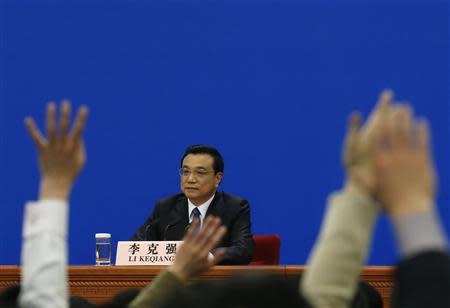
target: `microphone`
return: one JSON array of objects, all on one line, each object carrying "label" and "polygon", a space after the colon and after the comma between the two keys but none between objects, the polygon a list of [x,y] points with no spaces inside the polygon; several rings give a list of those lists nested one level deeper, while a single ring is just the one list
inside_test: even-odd
[{"label": "microphone", "polygon": [[156,225],[160,220],[159,218],[153,220],[146,226],[144,234],[145,234],[145,240],[152,240],[150,234],[151,230],[150,228]]},{"label": "microphone", "polygon": [[177,220],[170,222],[172,223],[168,223],[164,230],[163,236],[163,240],[166,241],[167,236],[167,232],[170,228],[174,226],[178,223],[180,219],[175,219]]},{"label": "microphone", "polygon": [[166,241],[166,236],[168,229],[174,225],[175,224],[168,224],[164,230],[163,239],[163,241]]},{"label": "microphone", "polygon": [[184,237],[186,235],[190,228],[192,224],[192,222],[188,223],[184,230]]},{"label": "microphone", "polygon": [[[185,236],[191,227],[195,219],[196,219],[198,218],[194,218],[194,220],[193,220],[189,223],[187,225],[184,230],[184,236]],[[199,219],[198,224],[196,229],[195,235],[198,235],[198,233],[200,230],[200,221]]]}]

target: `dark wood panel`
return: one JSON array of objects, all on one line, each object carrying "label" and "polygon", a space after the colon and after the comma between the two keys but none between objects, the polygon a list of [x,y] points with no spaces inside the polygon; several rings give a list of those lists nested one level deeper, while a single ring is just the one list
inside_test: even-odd
[{"label": "dark wood panel", "polygon": [[[86,298],[94,303],[100,303],[104,302],[112,297],[116,294],[128,288],[141,288],[154,279],[165,266],[147,266],[137,267],[115,266],[107,267],[85,266],[70,266],[68,270],[70,291],[72,295],[80,296]],[[302,274],[305,268],[304,266],[217,266],[200,276],[199,280],[220,280],[225,279],[233,275],[245,272],[249,270],[260,270],[281,275],[287,278],[295,278]],[[392,279],[392,275],[394,268],[389,266],[368,266],[363,269],[361,278],[376,288],[381,294],[385,303],[385,307],[388,307],[391,291],[393,284]],[[20,267],[16,266],[0,266],[0,290],[10,286],[17,285],[20,280]]]},{"label": "dark wood panel", "polygon": [[[393,286],[392,275],[395,267],[389,266],[366,266],[362,271],[361,275],[361,279],[371,285],[380,292],[383,299],[384,305],[385,308],[389,308],[391,292]],[[286,276],[301,275],[306,267],[302,266],[285,266]]]}]

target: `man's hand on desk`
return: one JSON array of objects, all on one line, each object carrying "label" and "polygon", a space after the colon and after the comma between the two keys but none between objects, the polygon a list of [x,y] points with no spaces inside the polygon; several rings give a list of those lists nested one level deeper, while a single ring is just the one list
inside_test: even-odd
[{"label": "man's hand on desk", "polygon": [[59,199],[63,200],[68,199],[73,183],[75,179],[85,164],[86,158],[85,149],[82,137],[82,133],[86,123],[88,112],[87,107],[82,106],[79,110],[70,132],[69,129],[71,110],[70,102],[63,101],[60,108],[60,119],[58,124],[56,120],[56,104],[52,102],[47,105],[46,127],[47,133],[47,140],[42,134],[31,117],[25,118],[25,124],[28,131],[37,148],[41,178],[39,199]]},{"label": "man's hand on desk", "polygon": [[214,258],[208,258],[209,253],[220,241],[226,233],[226,227],[221,226],[221,220],[218,218],[213,218],[209,215],[205,221],[202,229],[198,232],[199,220],[194,220],[189,230],[184,239],[184,242],[177,252],[175,263],[168,268],[173,273],[184,282],[191,279],[195,278],[202,273],[208,270],[218,262],[223,257],[225,250],[216,250]]}]

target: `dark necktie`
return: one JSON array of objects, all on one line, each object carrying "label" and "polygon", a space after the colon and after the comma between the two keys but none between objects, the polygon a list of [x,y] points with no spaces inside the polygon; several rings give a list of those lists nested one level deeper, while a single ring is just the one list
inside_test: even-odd
[{"label": "dark necktie", "polygon": [[194,232],[196,235],[199,231],[201,226],[201,222],[200,217],[201,214],[197,207],[192,210],[192,218],[193,218],[192,222],[195,220],[193,219],[198,219],[198,223],[197,227],[194,231]]}]

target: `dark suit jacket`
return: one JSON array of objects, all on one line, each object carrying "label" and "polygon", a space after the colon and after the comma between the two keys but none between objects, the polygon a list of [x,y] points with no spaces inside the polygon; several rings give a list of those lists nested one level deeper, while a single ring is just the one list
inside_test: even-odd
[{"label": "dark suit jacket", "polygon": [[[225,255],[219,264],[223,264],[232,265],[247,264],[251,261],[254,250],[254,243],[251,230],[249,203],[245,200],[227,193],[221,192],[216,192],[215,196],[208,209],[206,215],[213,215],[221,218],[222,224],[227,227],[227,232],[223,239],[216,248],[222,247],[226,247]],[[131,239],[133,241],[148,241],[171,240],[175,241],[182,240],[189,224],[188,209],[188,202],[184,194],[177,194],[159,200],[156,204],[152,214],[136,232]]]},{"label": "dark suit jacket", "polygon": [[439,308],[450,307],[450,260],[448,252],[436,251],[428,251],[416,255],[401,261],[394,275],[394,288],[391,299],[391,308]]}]

